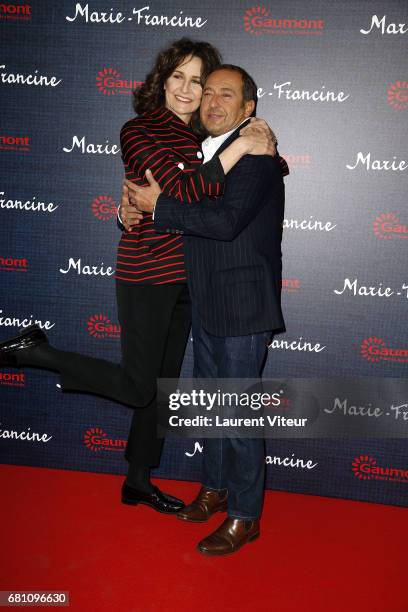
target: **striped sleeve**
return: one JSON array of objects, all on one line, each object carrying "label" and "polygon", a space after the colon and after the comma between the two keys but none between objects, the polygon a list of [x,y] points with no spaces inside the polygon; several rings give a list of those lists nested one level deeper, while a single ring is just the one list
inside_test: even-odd
[{"label": "striped sleeve", "polygon": [[283,177],[289,175],[289,168],[287,163],[285,159],[279,155],[278,151],[277,154],[280,165],[282,174]]},{"label": "striped sleeve", "polygon": [[222,165],[217,155],[210,162],[201,165],[192,172],[185,172],[177,166],[177,158],[170,147],[172,143],[167,143],[169,147],[159,146],[143,127],[125,124],[121,131],[120,138],[122,154],[122,158],[126,166],[141,180],[145,180],[145,171],[150,169],[155,179],[159,184],[163,192],[186,202],[198,201],[205,196],[215,196],[222,195],[224,188],[225,176]]}]

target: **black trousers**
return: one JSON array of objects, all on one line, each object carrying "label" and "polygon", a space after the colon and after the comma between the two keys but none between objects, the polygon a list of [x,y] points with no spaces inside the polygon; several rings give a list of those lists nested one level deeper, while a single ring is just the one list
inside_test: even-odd
[{"label": "black trousers", "polygon": [[187,284],[163,285],[128,285],[116,283],[119,321],[121,326],[121,340],[122,360],[120,364],[65,351],[54,351],[56,369],[61,373],[61,389],[94,393],[137,408],[134,411],[125,456],[128,461],[135,465],[146,467],[155,467],[159,465],[163,440],[157,436],[157,411],[156,378],[175,378],[179,376],[191,324],[191,305]]}]

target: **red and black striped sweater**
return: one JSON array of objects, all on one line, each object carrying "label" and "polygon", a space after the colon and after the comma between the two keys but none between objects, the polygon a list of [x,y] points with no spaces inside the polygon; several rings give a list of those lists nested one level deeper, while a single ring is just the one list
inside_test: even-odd
[{"label": "red and black striped sweater", "polygon": [[[217,196],[223,194],[225,175],[217,154],[207,164],[202,164],[203,155],[201,151],[199,139],[185,123],[165,107],[151,113],[131,119],[123,126],[120,136],[122,156],[125,168],[126,178],[141,186],[148,185],[144,172],[149,168],[163,192],[187,203],[200,200],[204,195]],[[144,214],[142,222],[129,233],[123,232],[118,248],[116,272],[116,279],[120,282],[158,284],[186,282],[182,237],[172,234],[155,233],[151,214]],[[281,157],[282,174],[288,174],[286,162]]]}]

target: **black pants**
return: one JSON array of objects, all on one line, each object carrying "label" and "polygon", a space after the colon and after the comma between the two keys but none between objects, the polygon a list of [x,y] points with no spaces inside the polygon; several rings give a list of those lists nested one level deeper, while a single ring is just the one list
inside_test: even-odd
[{"label": "black pants", "polygon": [[52,349],[53,363],[61,375],[61,385],[63,390],[90,392],[136,407],[134,412],[125,455],[126,459],[134,465],[146,467],[155,467],[159,465],[163,440],[157,436],[156,378],[175,378],[179,376],[191,324],[191,305],[187,285],[128,285],[117,283],[117,299],[121,336],[122,361],[120,365],[107,361],[89,357],[76,353]]}]

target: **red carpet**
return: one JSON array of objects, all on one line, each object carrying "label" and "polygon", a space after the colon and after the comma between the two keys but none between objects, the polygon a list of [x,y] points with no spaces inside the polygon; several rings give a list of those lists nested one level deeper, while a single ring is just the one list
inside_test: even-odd
[{"label": "red carpet", "polygon": [[[195,543],[219,524],[222,515],[213,518],[209,524],[194,525],[182,523],[174,517],[160,515],[146,507],[127,507],[118,502],[122,477],[96,474],[2,465],[0,469],[1,504],[1,551],[0,590],[62,590],[70,592],[71,609],[76,611],[113,610],[133,611],[206,612],[252,611],[302,612],[408,612],[408,600],[406,587],[408,538],[406,510],[402,508],[294,494],[269,492],[266,496],[261,538],[230,557],[208,559],[195,551]],[[160,480],[160,488],[190,501],[198,488],[198,484]]]}]

